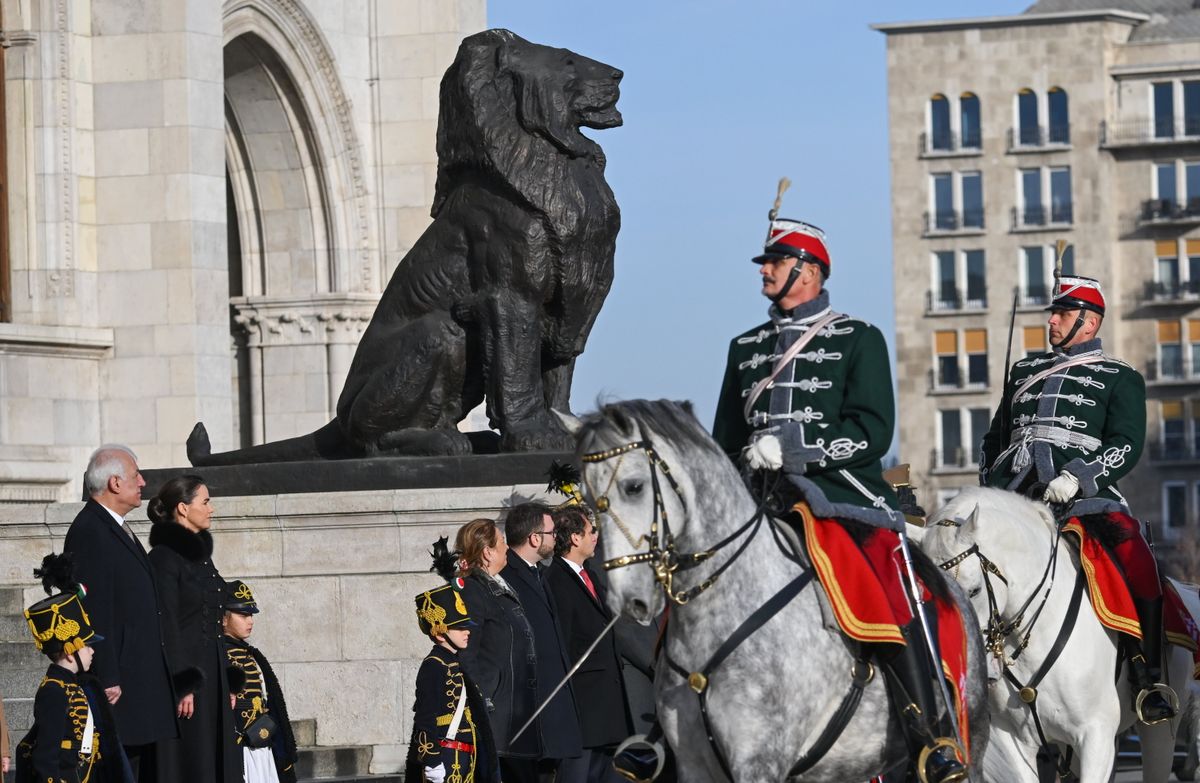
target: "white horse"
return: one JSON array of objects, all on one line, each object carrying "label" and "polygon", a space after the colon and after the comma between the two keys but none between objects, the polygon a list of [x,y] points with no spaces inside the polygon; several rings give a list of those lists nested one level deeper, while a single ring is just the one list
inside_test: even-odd
[{"label": "white horse", "polygon": [[[609,405],[584,421],[564,417],[564,423],[577,437],[586,487],[597,510],[605,553],[618,567],[609,570],[609,607],[646,625],[667,607],[666,589],[676,596],[655,681],[658,718],[675,755],[680,780],[692,783],[732,780],[847,783],[866,780],[905,760],[907,751],[881,675],[866,682],[859,704],[839,738],[808,771],[795,771],[799,758],[808,755],[850,689],[854,654],[840,633],[825,627],[814,580],[742,641],[705,679],[696,675],[745,619],[805,573],[804,566],[789,557],[790,545],[771,519],[742,527],[757,516],[757,505],[730,461],[686,408],[671,402],[631,401]],[[967,701],[973,766],[986,747],[987,722],[983,649],[977,636],[969,633]],[[948,582],[968,623],[977,622],[964,594]],[[689,569],[689,554],[708,551],[727,538],[729,543]],[[701,711],[701,691],[707,702],[708,732]],[[719,572],[719,578],[708,590],[702,586]],[[720,753],[731,774],[724,773]]]},{"label": "white horse", "polygon": [[[1018,683],[1029,684],[1050,654],[1066,619],[1079,568],[1077,552],[1057,535],[1056,522],[1047,506],[1003,490],[971,487],[964,490],[931,517],[928,527],[918,535],[921,548],[938,563],[958,560],[950,571],[967,593],[986,629],[989,618],[1017,626],[1003,641],[1006,659]],[[1116,634],[1099,623],[1084,589],[1081,605],[1061,653],[1037,687],[1036,706],[1047,741],[1073,750],[1072,767],[1082,783],[1108,783],[1113,768],[1115,736],[1135,722],[1131,691],[1119,655]],[[1036,755],[1040,744],[1031,710],[1008,679],[1000,677],[991,682],[989,698],[993,729],[984,763],[984,779],[998,783],[1038,783]],[[1162,783],[1170,776],[1176,721],[1140,727],[1144,781]],[[1191,673],[1191,653],[1181,648],[1165,647],[1167,678],[1178,692],[1184,689]],[[1012,661],[1015,650],[1028,634],[1028,646]],[[995,603],[995,618],[989,607],[989,587]]]}]

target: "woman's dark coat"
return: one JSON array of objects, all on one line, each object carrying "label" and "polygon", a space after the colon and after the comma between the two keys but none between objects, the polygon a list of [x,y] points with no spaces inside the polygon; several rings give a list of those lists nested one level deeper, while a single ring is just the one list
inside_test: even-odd
[{"label": "woman's dark coat", "polygon": [[240,748],[236,743],[225,670],[225,655],[221,640],[225,582],[211,561],[213,542],[209,532],[194,533],[174,522],[153,524],[150,535],[151,550],[149,555],[161,604],[163,637],[178,697],[194,694],[194,716],[179,720],[181,738],[158,743],[159,780],[177,783],[241,783],[243,776]]},{"label": "woman's dark coat", "polygon": [[467,647],[460,652],[459,660],[490,706],[489,719],[498,756],[537,758],[540,752],[538,732],[532,727],[513,743],[511,738],[533,713],[537,705],[537,664],[532,631],[516,594],[502,587],[499,582],[483,574],[473,573],[464,579],[463,597],[474,624]]}]

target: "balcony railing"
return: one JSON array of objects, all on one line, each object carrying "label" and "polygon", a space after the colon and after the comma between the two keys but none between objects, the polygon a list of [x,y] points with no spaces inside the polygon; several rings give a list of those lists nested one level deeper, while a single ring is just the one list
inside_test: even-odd
[{"label": "balcony railing", "polygon": [[1148,282],[1144,286],[1143,301],[1149,304],[1167,304],[1200,300],[1200,281],[1194,280],[1186,281]]},{"label": "balcony railing", "polygon": [[1157,462],[1181,462],[1200,461],[1200,443],[1182,436],[1175,437],[1167,436],[1149,444],[1150,460]]},{"label": "balcony railing", "polygon": [[949,450],[935,449],[931,451],[931,468],[935,471],[951,471],[978,470],[979,446],[972,448],[959,447]]},{"label": "balcony railing", "polygon": [[1200,383],[1200,368],[1196,367],[1188,354],[1164,359],[1152,359],[1147,362],[1146,381],[1150,383]]},{"label": "balcony railing", "polygon": [[931,313],[965,311],[981,311],[987,309],[987,301],[986,294],[972,298],[966,295],[960,289],[952,292],[942,291],[926,291],[925,310],[927,314]]},{"label": "balcony railing", "polygon": [[981,134],[978,130],[960,134],[953,132],[921,133],[919,139],[919,154],[931,156],[958,154],[978,154],[982,152]]},{"label": "balcony railing", "polygon": [[984,212],[980,210],[969,210],[964,212],[956,211],[944,211],[926,212],[924,216],[925,222],[925,230],[927,234],[953,232],[967,232],[982,231],[984,227]]},{"label": "balcony railing", "polygon": [[1048,147],[1070,145],[1070,124],[1065,125],[1025,127],[1015,129],[1011,128],[1007,130],[1007,148],[1010,152],[1015,151],[1036,150]]},{"label": "balcony railing", "polygon": [[932,369],[928,371],[928,381],[930,393],[966,391],[984,391],[988,389],[988,380],[986,376],[982,378],[977,377],[973,378],[961,366],[957,366],[951,371],[946,368]]},{"label": "balcony railing", "polygon": [[1019,290],[1018,297],[1019,306],[1024,307],[1039,307],[1048,305],[1050,301],[1050,291],[1046,288],[1030,289],[1027,288]]},{"label": "balcony railing", "polygon": [[1012,208],[1012,230],[1027,230],[1053,226],[1058,227],[1071,225],[1073,221],[1073,208],[1071,203],[1053,205],[1048,208],[1041,206],[1028,206],[1020,208]]},{"label": "balcony railing", "polygon": [[1102,121],[1100,128],[1101,147],[1136,146],[1187,143],[1200,143],[1200,117],[1193,116],[1172,120],[1162,120],[1146,119],[1111,122]]},{"label": "balcony railing", "polygon": [[1200,198],[1193,197],[1184,202],[1173,199],[1152,199],[1143,201],[1138,223],[1145,225],[1154,224],[1173,224],[1178,225],[1200,223]]}]

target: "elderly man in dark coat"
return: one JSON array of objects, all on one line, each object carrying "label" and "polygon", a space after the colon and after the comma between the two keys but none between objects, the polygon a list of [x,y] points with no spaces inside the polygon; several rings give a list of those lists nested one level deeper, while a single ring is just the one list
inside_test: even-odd
[{"label": "elderly man in dark coat", "polygon": [[[613,615],[605,604],[604,588],[588,563],[596,551],[598,531],[583,508],[576,505],[560,508],[553,513],[556,531],[555,556],[545,572],[546,582],[556,603],[560,625],[571,664],[584,661],[571,681],[576,697],[584,752],[578,759],[565,759],[560,767],[558,779],[561,783],[621,783],[622,779],[612,767],[612,754],[618,744],[631,735],[631,729],[615,635],[605,631]],[[599,637],[600,641],[585,660],[584,655]]]},{"label": "elderly man in dark coat", "polygon": [[123,518],[141,503],[142,478],[133,452],[123,446],[107,445],[92,454],[85,473],[84,486],[90,499],[74,520],[65,538],[64,551],[75,555],[76,578],[87,587],[89,612],[94,629],[105,638],[96,648],[92,669],[113,708],[118,734],[140,783],[156,780],[154,743],[178,736],[173,691],[161,633],[157,593],[147,553]]},{"label": "elderly man in dark coat", "polygon": [[[555,542],[554,524],[548,507],[538,503],[527,503],[512,507],[505,519],[505,535],[508,545],[508,564],[501,572],[501,576],[516,591],[533,632],[537,664],[537,695],[539,704],[546,700],[555,687],[564,679],[569,665],[553,598],[544,582],[543,569],[538,565],[540,561],[552,555]],[[581,735],[571,686],[567,685],[558,692],[539,716],[538,727],[542,746],[541,759],[554,761],[581,756]]]}]

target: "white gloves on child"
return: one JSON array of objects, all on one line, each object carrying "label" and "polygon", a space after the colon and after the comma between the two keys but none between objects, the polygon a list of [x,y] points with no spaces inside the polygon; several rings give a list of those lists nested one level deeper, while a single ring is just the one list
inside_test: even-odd
[{"label": "white gloves on child", "polygon": [[1060,504],[1069,502],[1079,492],[1080,482],[1074,475],[1064,470],[1048,484],[1043,496],[1043,502]]},{"label": "white gloves on child", "polygon": [[766,434],[753,441],[747,448],[745,454],[745,459],[748,466],[753,469],[779,470],[782,466],[782,447],[779,438],[772,434]]}]

